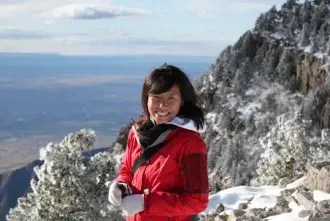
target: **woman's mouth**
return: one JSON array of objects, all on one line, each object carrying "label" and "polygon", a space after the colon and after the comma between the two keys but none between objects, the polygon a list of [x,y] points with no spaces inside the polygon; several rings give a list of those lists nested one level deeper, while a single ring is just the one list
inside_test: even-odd
[{"label": "woman's mouth", "polygon": [[157,115],[161,117],[165,117],[169,115],[171,113],[169,112],[156,112]]}]

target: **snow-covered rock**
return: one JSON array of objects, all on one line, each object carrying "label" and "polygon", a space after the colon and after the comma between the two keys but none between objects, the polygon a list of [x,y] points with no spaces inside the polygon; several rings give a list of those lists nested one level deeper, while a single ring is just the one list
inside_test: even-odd
[{"label": "snow-covered rock", "polygon": [[313,191],[305,188],[303,184],[305,179],[304,177],[289,184],[282,188],[278,186],[260,186],[258,187],[242,186],[233,187],[219,192],[211,196],[209,206],[200,216],[200,220],[209,221],[223,220],[224,221],[260,221],[264,220],[273,221],[316,221],[327,220],[327,216],[330,212],[330,195],[321,191]]}]

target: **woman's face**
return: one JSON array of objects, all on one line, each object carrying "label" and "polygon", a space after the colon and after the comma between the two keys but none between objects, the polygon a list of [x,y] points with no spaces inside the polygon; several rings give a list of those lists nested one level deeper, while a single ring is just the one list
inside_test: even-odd
[{"label": "woman's face", "polygon": [[183,103],[179,87],[175,84],[169,91],[159,94],[149,94],[148,99],[148,111],[151,117],[155,120],[157,125],[171,121],[179,112],[180,108]]}]

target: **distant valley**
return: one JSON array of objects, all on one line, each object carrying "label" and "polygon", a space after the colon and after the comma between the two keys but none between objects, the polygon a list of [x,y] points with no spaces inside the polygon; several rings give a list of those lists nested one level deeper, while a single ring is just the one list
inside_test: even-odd
[{"label": "distant valley", "polygon": [[0,173],[19,167],[36,159],[40,148],[50,142],[57,142],[70,132],[74,132],[82,128],[92,128],[97,133],[97,148],[109,146],[116,136],[119,128],[130,120],[136,118],[140,113],[140,94],[143,78],[154,68],[161,65],[165,62],[177,65],[183,68],[193,80],[213,62],[213,57],[185,56],[112,56],[93,57],[83,56],[62,56],[54,54],[0,54]]}]

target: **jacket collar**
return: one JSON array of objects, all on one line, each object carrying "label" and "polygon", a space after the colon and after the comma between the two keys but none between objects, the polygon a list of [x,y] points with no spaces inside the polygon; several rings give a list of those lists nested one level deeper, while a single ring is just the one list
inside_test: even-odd
[{"label": "jacket collar", "polygon": [[[166,124],[170,124],[178,126],[178,127],[186,129],[192,131],[196,132],[201,133],[205,132],[206,128],[206,127],[205,123],[202,128],[197,129],[195,125],[193,120],[189,119],[185,119],[180,117],[174,117],[171,121]],[[139,140],[137,134],[137,125],[134,125],[132,126],[134,134],[137,140]],[[155,125],[155,120],[151,118],[150,119]]]},{"label": "jacket collar", "polygon": [[185,129],[193,131],[200,133],[201,133],[205,132],[206,128],[206,127],[205,123],[202,128],[197,129],[195,125],[193,120],[189,119],[186,119],[178,117],[174,117],[171,121],[166,124],[172,124]]}]

